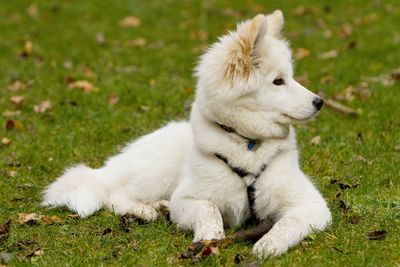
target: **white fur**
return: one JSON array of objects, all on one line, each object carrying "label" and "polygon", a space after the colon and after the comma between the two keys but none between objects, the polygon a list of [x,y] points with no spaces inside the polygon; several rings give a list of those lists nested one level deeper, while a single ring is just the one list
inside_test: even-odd
[{"label": "white fur", "polygon": [[[253,252],[259,256],[280,255],[296,244],[314,230],[324,230],[331,218],[326,203],[307,176],[300,170],[294,130],[289,124],[311,118],[317,111],[311,102],[317,97],[294,80],[290,51],[286,42],[279,39],[283,21],[282,13],[277,11],[265,17],[261,15],[238,25],[237,31],[225,35],[202,56],[196,71],[198,80],[195,101],[192,107],[190,122],[173,122],[162,128],[131,143],[118,155],[110,158],[102,168],[94,169],[81,165],[69,169],[45,190],[43,206],[66,206],[75,211],[82,217],[89,216],[104,206],[118,214],[132,213],[146,220],[157,219],[157,207],[170,204],[171,218],[182,228],[194,231],[194,241],[224,237],[224,226],[236,226],[242,224],[250,215],[246,186],[253,182],[256,189],[255,209],[260,219],[272,218],[276,225],[255,244]],[[264,163],[267,167],[257,180],[250,175],[242,179],[222,161],[214,156],[215,152],[224,155],[232,166],[239,166],[255,174]],[[241,135],[260,141],[254,151],[247,150],[247,141],[235,133],[228,133],[219,127],[216,122],[232,127]],[[272,82],[278,78],[284,79],[285,85],[276,85]]]}]

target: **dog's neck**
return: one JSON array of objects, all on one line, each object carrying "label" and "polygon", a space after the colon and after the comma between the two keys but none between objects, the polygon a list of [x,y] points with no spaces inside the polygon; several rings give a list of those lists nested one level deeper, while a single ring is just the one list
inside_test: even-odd
[{"label": "dog's neck", "polygon": [[254,150],[259,146],[261,142],[259,140],[247,137],[237,132],[234,128],[224,125],[220,123],[216,122],[217,125],[222,129],[229,134],[234,134],[245,140],[247,143],[247,148],[249,151],[253,151]]}]

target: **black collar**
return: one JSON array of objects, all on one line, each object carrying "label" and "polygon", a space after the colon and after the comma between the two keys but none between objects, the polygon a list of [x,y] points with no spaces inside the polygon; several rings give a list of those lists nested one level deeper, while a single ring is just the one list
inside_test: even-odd
[{"label": "black collar", "polygon": [[257,146],[260,142],[259,140],[250,138],[242,135],[240,134],[234,129],[230,127],[224,125],[217,122],[215,123],[222,129],[228,133],[232,133],[246,140],[247,144],[247,149],[251,151],[255,150]]},{"label": "black collar", "polygon": [[234,166],[229,162],[227,158],[222,155],[218,153],[213,154],[219,159],[223,161],[232,171],[240,177],[243,178],[250,175],[254,177],[256,179],[259,177],[266,168],[266,164],[262,164],[257,173],[252,173],[248,171],[241,167]]}]

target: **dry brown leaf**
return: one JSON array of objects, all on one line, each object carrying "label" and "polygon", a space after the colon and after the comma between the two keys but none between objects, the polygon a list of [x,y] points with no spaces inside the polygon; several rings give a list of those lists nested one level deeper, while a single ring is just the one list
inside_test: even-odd
[{"label": "dry brown leaf", "polygon": [[387,86],[391,86],[395,84],[396,82],[400,81],[400,68],[396,68],[398,69],[395,69],[388,74],[383,74],[379,76],[375,77],[367,77],[363,79],[367,82],[380,82],[382,85]]},{"label": "dry brown leaf", "polygon": [[24,58],[28,57],[32,54],[33,50],[33,44],[32,42],[28,40],[29,41],[25,41],[23,50],[20,55]]},{"label": "dry brown leaf", "polygon": [[354,87],[350,85],[351,86],[348,86],[342,91],[335,95],[334,98],[338,100],[346,100],[350,102],[354,100],[355,98],[354,91]]},{"label": "dry brown leaf", "polygon": [[39,11],[36,5],[37,4],[31,4],[27,9],[27,14],[32,18],[37,18],[39,15]]},{"label": "dry brown leaf", "polygon": [[332,37],[333,34],[331,30],[326,30],[323,32],[323,36],[328,39]]},{"label": "dry brown leaf", "polygon": [[102,45],[104,45],[106,42],[104,34],[101,32],[100,32],[96,34],[96,40],[97,44]]},{"label": "dry brown leaf", "polygon": [[22,103],[22,102],[25,98],[24,96],[20,96],[16,95],[17,96],[12,96],[10,99],[11,103],[15,105],[18,105]]},{"label": "dry brown leaf", "polygon": [[116,102],[117,104],[119,100],[119,96],[115,93],[112,93],[108,94],[107,98],[109,106],[110,104],[111,106],[116,104]]},{"label": "dry brown leaf", "polygon": [[8,238],[11,222],[10,218],[7,222],[1,225],[0,226],[0,243],[1,243],[8,239]]},{"label": "dry brown leaf", "polygon": [[353,27],[349,24],[345,24],[343,25],[336,30],[336,35],[341,38],[345,38],[351,35],[353,31],[352,28]]},{"label": "dry brown leaf", "polygon": [[326,104],[326,106],[331,108],[334,110],[346,115],[358,115],[358,112],[353,109],[342,104],[333,100],[334,99],[326,99],[324,103]]},{"label": "dry brown leaf", "polygon": [[313,137],[310,141],[311,144],[315,145],[319,145],[321,142],[321,136],[317,136]]},{"label": "dry brown leaf", "polygon": [[293,14],[297,16],[302,16],[316,13],[318,9],[312,6],[299,6],[293,10]]},{"label": "dry brown leaf", "polygon": [[138,107],[140,108],[140,110],[145,112],[149,112],[151,108],[148,106],[142,105]]},{"label": "dry brown leaf", "polygon": [[310,84],[310,82],[309,77],[307,73],[306,73],[299,75],[295,77],[295,80],[301,84],[306,86]]},{"label": "dry brown leaf", "polygon": [[146,45],[147,44],[147,40],[144,38],[135,38],[137,39],[127,41],[125,44],[127,47],[141,47]]},{"label": "dry brown leaf", "polygon": [[19,110],[12,111],[8,110],[5,111],[1,114],[5,117],[11,117],[21,115],[21,111]]},{"label": "dry brown leaf", "polygon": [[122,27],[138,27],[141,23],[141,19],[135,16],[128,16],[119,21],[119,26]]},{"label": "dry brown leaf", "polygon": [[2,138],[1,142],[3,143],[1,144],[8,146],[11,142],[11,140],[5,137],[3,138]]},{"label": "dry brown leaf", "polygon": [[16,124],[15,120],[9,119],[6,121],[6,130],[11,130],[15,128]]},{"label": "dry brown leaf", "polygon": [[50,101],[48,100],[46,100],[37,105],[34,105],[34,108],[33,108],[36,113],[43,113],[52,108],[52,105]]},{"label": "dry brown leaf", "polygon": [[329,59],[338,57],[338,51],[334,49],[320,54],[318,56],[319,59]]},{"label": "dry brown leaf", "polygon": [[326,84],[331,83],[336,81],[336,78],[333,76],[325,76],[321,78],[320,81],[321,84]]},{"label": "dry brown leaf", "polygon": [[207,31],[203,30],[196,30],[191,32],[190,31],[190,35],[189,33],[191,39],[196,40],[207,41],[209,37],[209,33]]},{"label": "dry brown leaf", "polygon": [[40,220],[40,215],[36,213],[19,213],[18,216],[19,216],[18,219],[19,224],[23,225],[27,224],[28,225],[32,225],[37,224]]},{"label": "dry brown leaf", "polygon": [[382,240],[386,237],[387,233],[387,231],[385,230],[375,230],[377,231],[372,231],[367,234],[367,238],[370,240]]},{"label": "dry brown leaf", "polygon": [[20,90],[25,89],[27,88],[27,84],[24,83],[18,80],[14,81],[9,87],[9,90],[13,92],[19,91]]},{"label": "dry brown leaf", "polygon": [[42,215],[44,216],[40,216],[40,221],[41,221],[46,224],[49,225],[55,224],[58,223],[62,223],[62,221],[59,217],[55,215],[51,216],[46,216]]},{"label": "dry brown leaf", "polygon": [[310,50],[303,48],[298,48],[295,50],[294,57],[294,58],[298,60],[310,56],[311,53]]},{"label": "dry brown leaf", "polygon": [[83,90],[83,91],[88,93],[93,92],[97,92],[98,90],[93,84],[85,80],[80,80],[73,82],[69,84],[69,88],[74,89],[79,89]]}]

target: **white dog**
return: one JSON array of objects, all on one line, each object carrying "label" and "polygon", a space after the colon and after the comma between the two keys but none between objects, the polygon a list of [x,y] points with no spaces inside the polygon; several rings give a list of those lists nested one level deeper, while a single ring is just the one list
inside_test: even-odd
[{"label": "white dog", "polygon": [[202,56],[196,70],[197,82],[196,96],[192,108],[190,122],[173,122],[162,128],[131,143],[119,154],[110,158],[102,168],[95,170],[81,164],[71,168],[45,189],[43,206],[66,206],[75,211],[82,217],[89,216],[104,206],[118,214],[130,213],[147,220],[155,220],[159,214],[155,211],[160,204],[170,204],[171,217],[181,228],[194,230],[194,241],[224,238],[224,226],[230,227],[240,225],[254,213],[260,219],[272,219],[275,224],[254,246],[253,252],[259,256],[280,255],[295,245],[314,230],[323,230],[330,221],[331,215],[323,198],[299,167],[294,129],[289,125],[295,122],[308,120],[320,111],[323,100],[293,80],[292,58],[288,45],[280,36],[283,23],[282,11],[276,11],[268,16],[261,15],[237,25],[237,30],[222,37]]}]

